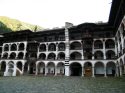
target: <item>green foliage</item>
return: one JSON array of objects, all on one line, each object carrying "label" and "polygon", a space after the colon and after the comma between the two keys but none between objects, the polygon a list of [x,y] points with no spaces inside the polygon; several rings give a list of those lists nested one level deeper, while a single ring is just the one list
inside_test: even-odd
[{"label": "green foliage", "polygon": [[33,25],[23,22],[20,21],[15,19],[12,19],[8,17],[0,16],[0,33],[5,33],[13,31],[14,32],[22,30],[24,30],[28,29],[35,32],[39,30],[42,30],[43,28],[37,25]]}]

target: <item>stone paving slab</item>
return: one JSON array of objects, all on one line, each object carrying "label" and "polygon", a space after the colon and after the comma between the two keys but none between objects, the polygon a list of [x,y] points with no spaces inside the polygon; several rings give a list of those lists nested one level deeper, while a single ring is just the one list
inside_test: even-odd
[{"label": "stone paving slab", "polygon": [[96,78],[74,77],[50,77],[26,76],[23,76],[19,77],[0,77],[0,93],[125,93],[125,77],[123,78],[106,78],[100,77]]}]

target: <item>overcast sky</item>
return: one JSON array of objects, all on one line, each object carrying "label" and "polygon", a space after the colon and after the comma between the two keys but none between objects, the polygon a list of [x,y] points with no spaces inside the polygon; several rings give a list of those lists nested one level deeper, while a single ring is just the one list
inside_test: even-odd
[{"label": "overcast sky", "polygon": [[22,20],[20,21],[27,22],[33,24],[39,25],[45,28],[61,27],[64,26],[65,22],[70,22],[76,25],[86,22],[96,22],[101,21],[106,22],[108,21],[111,4],[112,0],[0,0],[0,16],[7,16],[12,18]]}]

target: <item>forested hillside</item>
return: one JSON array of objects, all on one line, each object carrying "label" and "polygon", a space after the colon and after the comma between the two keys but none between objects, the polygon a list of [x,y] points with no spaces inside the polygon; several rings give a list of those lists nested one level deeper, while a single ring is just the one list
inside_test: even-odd
[{"label": "forested hillside", "polygon": [[5,33],[15,31],[13,32],[17,31],[24,30],[28,29],[35,32],[36,31],[44,29],[43,28],[37,25],[34,25],[19,21],[19,20],[8,18],[10,17],[0,16],[0,33]]}]

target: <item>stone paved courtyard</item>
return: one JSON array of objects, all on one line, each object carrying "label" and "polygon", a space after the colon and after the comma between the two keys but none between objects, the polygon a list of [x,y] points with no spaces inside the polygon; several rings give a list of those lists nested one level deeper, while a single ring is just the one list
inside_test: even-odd
[{"label": "stone paved courtyard", "polygon": [[94,78],[70,77],[51,77],[29,76],[22,76],[20,77],[0,77],[0,93],[125,93],[125,78]]}]

